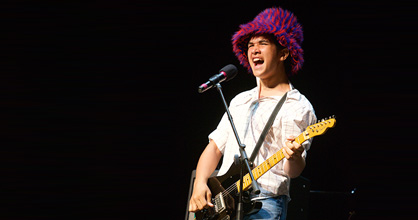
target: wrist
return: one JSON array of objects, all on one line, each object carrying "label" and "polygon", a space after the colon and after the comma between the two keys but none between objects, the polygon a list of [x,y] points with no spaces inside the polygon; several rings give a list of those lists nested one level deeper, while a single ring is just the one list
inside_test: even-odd
[{"label": "wrist", "polygon": [[194,185],[203,184],[207,184],[207,180],[209,179],[205,178],[196,178],[194,182]]}]

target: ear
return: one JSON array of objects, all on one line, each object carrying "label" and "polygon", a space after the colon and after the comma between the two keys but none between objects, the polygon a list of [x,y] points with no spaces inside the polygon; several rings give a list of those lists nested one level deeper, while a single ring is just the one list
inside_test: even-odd
[{"label": "ear", "polygon": [[290,53],[288,49],[289,48],[283,48],[282,51],[281,49],[279,53],[280,57],[280,61],[285,61],[289,55]]}]

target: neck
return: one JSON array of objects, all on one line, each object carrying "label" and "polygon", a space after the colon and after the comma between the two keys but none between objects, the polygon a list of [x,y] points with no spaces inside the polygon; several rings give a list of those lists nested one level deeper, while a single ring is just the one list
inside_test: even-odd
[{"label": "neck", "polygon": [[286,92],[290,90],[290,86],[289,81],[287,75],[283,74],[282,73],[281,77],[277,77],[268,79],[260,79],[260,88],[259,95],[261,99],[261,97],[274,96],[283,96]]}]

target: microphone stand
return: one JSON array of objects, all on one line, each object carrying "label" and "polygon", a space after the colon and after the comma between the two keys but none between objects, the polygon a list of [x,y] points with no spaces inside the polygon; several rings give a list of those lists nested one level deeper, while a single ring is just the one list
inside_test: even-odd
[{"label": "microphone stand", "polygon": [[240,156],[241,154],[240,161],[239,159],[241,166],[240,177],[239,196],[239,200],[237,208],[237,215],[236,213],[237,218],[235,219],[239,220],[243,219],[243,198],[242,200],[243,192],[243,184],[244,168],[244,164],[246,168],[247,169],[252,181],[252,185],[253,191],[255,194],[259,194],[260,190],[258,185],[254,178],[249,162],[247,155],[245,151],[245,145],[241,143],[231,115],[229,111],[228,106],[225,100],[220,83],[216,83],[215,85],[220,95],[224,105],[227,114],[237,141],[239,146]]}]

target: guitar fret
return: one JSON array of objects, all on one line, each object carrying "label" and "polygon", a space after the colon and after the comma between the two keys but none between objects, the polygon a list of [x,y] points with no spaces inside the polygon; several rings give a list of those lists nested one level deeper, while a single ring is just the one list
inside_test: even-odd
[{"label": "guitar fret", "polygon": [[303,143],[306,139],[305,140],[304,133],[300,134],[295,140],[295,142],[297,142],[299,144]]},{"label": "guitar fret", "polygon": [[[254,169],[252,171],[255,181],[256,180],[269,170],[284,158],[282,151],[279,151],[273,155],[261,164]],[[246,174],[243,179],[243,189],[246,190],[250,186],[252,182],[249,174]],[[236,182],[237,186],[237,189],[239,189],[240,180]]]}]

